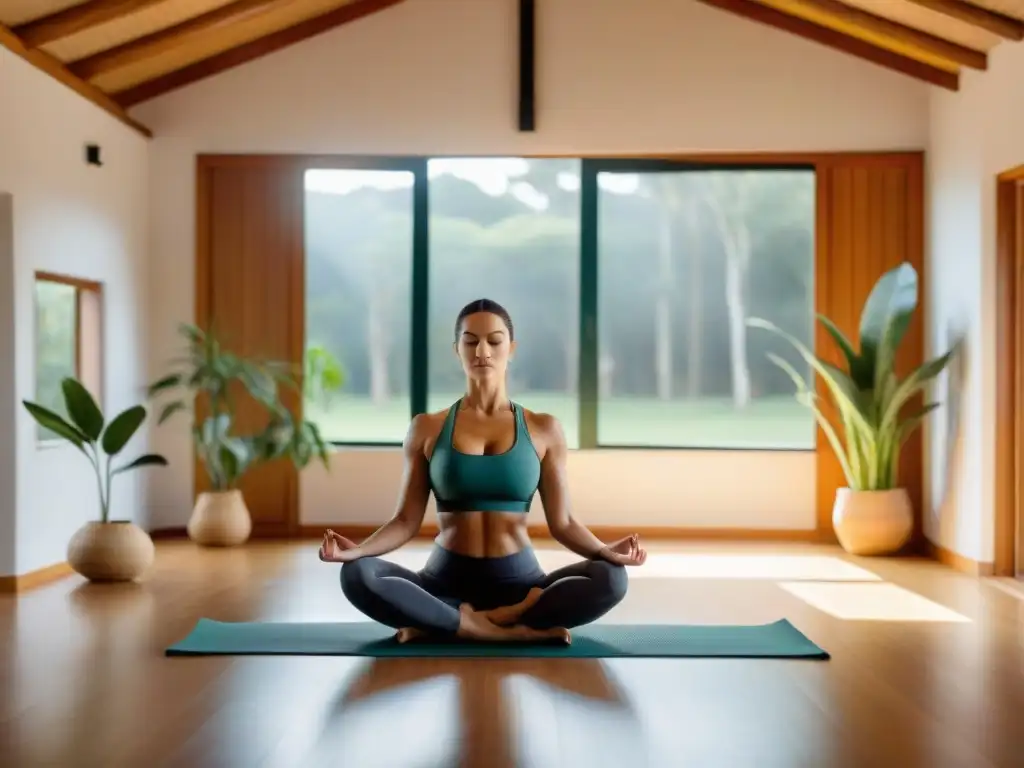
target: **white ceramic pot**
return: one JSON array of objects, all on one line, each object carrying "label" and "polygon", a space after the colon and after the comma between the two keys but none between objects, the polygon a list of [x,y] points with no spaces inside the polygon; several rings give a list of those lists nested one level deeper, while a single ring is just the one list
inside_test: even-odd
[{"label": "white ceramic pot", "polygon": [[243,496],[240,490],[208,492],[200,493],[187,527],[189,537],[199,545],[225,547],[234,546],[246,542],[252,531],[252,520]]},{"label": "white ceramic pot", "polygon": [[133,523],[128,521],[105,522],[88,522],[72,536],[67,548],[67,560],[73,570],[91,581],[106,582],[125,582],[138,580],[150,567],[155,560],[155,547],[149,535]]},{"label": "white ceramic pot", "polygon": [[840,544],[848,553],[865,556],[894,554],[908,542],[913,532],[913,511],[909,495],[905,489],[867,491],[853,490],[844,487],[837,490],[833,513],[833,526]]}]

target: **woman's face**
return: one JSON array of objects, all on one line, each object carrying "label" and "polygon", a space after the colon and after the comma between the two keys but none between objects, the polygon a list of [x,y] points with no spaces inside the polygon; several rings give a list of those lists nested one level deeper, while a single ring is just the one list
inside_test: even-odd
[{"label": "woman's face", "polygon": [[475,379],[485,380],[491,378],[502,379],[506,372],[508,363],[515,349],[515,342],[511,340],[509,330],[502,319],[498,316],[487,312],[470,314],[462,320],[460,336],[456,343],[455,348],[467,377]]}]

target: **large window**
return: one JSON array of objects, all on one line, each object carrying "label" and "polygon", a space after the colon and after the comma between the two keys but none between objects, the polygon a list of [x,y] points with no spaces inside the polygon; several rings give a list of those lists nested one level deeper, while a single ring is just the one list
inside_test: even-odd
[{"label": "large window", "polygon": [[[34,289],[35,319],[35,402],[67,418],[62,386],[64,378],[75,378],[101,403],[101,286],[97,283],[76,278],[37,272]],[[38,424],[35,430],[39,441],[48,441],[57,437]]]},{"label": "large window", "polygon": [[697,169],[661,162],[587,162],[596,201],[596,236],[586,262],[596,271],[597,308],[588,308],[597,326],[597,441],[599,445],[684,447],[726,449],[811,449],[816,429],[811,412],[794,400],[792,381],[766,357],[769,351],[785,357],[799,370],[809,370],[787,343],[762,332],[748,332],[747,319],[753,315],[773,321],[813,349],[814,175],[812,170],[769,170]]},{"label": "large window", "polygon": [[578,297],[579,275],[579,161],[570,159],[460,158],[429,161],[429,324],[430,328],[428,410],[441,410],[451,405],[464,391],[464,378],[454,350],[454,321],[461,307],[477,298],[490,298],[502,304],[512,317],[518,348],[508,372],[509,396],[532,410],[554,414],[562,423],[571,445],[577,438],[579,330]]},{"label": "large window", "polygon": [[402,440],[410,419],[410,349],[414,174],[410,171],[371,168],[318,168],[305,173],[306,351],[307,375],[306,416],[319,425],[325,440],[341,443],[389,443]]},{"label": "large window", "polygon": [[791,381],[766,358],[768,351],[784,356],[800,370],[807,369],[788,346],[766,333],[748,332],[747,318],[766,317],[813,347],[815,178],[813,169],[711,167],[653,161],[496,158],[363,158],[305,172],[305,205],[307,369],[339,374],[341,388],[307,387],[306,411],[336,443],[396,444],[402,440],[412,413],[445,409],[462,394],[463,378],[453,347],[455,314],[469,300],[487,297],[504,304],[513,317],[519,348],[509,372],[510,396],[532,409],[555,414],[573,447],[621,446],[726,449],[814,449],[815,427],[811,414],[793,401]]}]

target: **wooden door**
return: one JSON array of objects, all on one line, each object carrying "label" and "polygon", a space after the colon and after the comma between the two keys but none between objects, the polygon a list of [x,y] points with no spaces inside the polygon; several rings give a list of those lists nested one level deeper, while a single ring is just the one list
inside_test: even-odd
[{"label": "wooden door", "polygon": [[[1013,242],[1015,273],[1015,313],[1014,317],[1016,348],[1012,363],[1014,384],[1016,391],[1015,404],[1024,403],[1024,331],[1024,309],[1019,298],[1024,295],[1024,181],[1014,180],[1013,185]],[[1022,502],[1021,484],[1024,473],[1022,450],[1024,446],[1024,413],[1018,408],[1012,409],[1014,437],[1012,448],[1014,460],[1013,494],[1014,522],[1013,538],[1014,542],[1013,562],[1014,577],[1024,580],[1024,506]]]},{"label": "wooden door", "polygon": [[[302,200],[302,169],[295,164],[257,157],[202,157],[198,158],[196,306],[196,322],[205,329],[212,328],[228,349],[238,354],[300,364],[302,359],[304,274]],[[253,536],[276,536],[294,532],[298,526],[298,474],[290,461],[282,460],[263,465],[247,474],[240,485],[254,522]],[[239,400],[237,426],[241,432],[250,432],[265,423],[265,413],[250,399]],[[281,393],[295,413],[301,413],[301,400],[294,393]],[[196,493],[201,492],[208,482],[204,471],[197,462]]]},{"label": "wooden door", "polygon": [[995,426],[995,457],[994,561],[992,570],[996,576],[1021,576],[1024,570],[1024,513],[1021,509],[1021,485],[1024,478],[1024,441],[1024,409],[1020,408],[1024,397],[1024,308],[1022,304],[1024,277],[1024,165],[998,175],[996,189],[996,379],[995,408],[998,415]]}]

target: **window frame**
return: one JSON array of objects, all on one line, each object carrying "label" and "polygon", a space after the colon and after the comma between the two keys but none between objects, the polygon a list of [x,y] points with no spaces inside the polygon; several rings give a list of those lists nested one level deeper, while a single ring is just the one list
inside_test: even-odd
[{"label": "window frame", "polygon": [[[609,156],[557,155],[580,161],[579,350],[577,383],[578,415],[578,450],[748,452],[773,453],[816,453],[819,429],[815,425],[812,442],[806,447],[787,446],[755,448],[666,444],[654,445],[601,443],[598,438],[599,360],[598,306],[599,302],[598,233],[599,194],[597,177],[600,172],[642,173],[701,171],[808,171],[815,175],[815,226],[820,218],[821,168],[813,155],[782,161],[776,159],[738,156],[734,159],[711,157],[703,159],[644,156]],[[429,220],[430,215],[428,166],[431,160],[456,157],[488,158],[508,155],[476,154],[385,155],[339,155],[303,157],[300,164],[302,174],[309,170],[362,170],[405,171],[413,173],[413,224],[410,358],[410,419],[426,412],[429,392],[429,291],[430,283]],[[403,444],[401,440],[372,442],[328,440],[334,448],[397,448]],[[524,159],[542,159],[546,156],[519,154]],[[303,326],[303,347],[305,351],[305,330]]]},{"label": "window frame", "polygon": [[[313,170],[353,170],[410,172],[413,176],[412,198],[413,222],[411,265],[410,390],[410,419],[427,411],[429,368],[429,329],[426,322],[417,322],[417,318],[429,317],[429,192],[428,163],[432,156],[403,156],[331,155],[306,157],[300,162],[303,232],[305,225],[305,172]],[[334,448],[390,448],[401,447],[403,441],[347,441],[327,440]],[[306,351],[305,302],[302,313],[303,357]],[[303,260],[307,253],[303,242]],[[303,265],[303,280],[307,273]],[[307,294],[303,287],[303,302]]]},{"label": "window frame", "polygon": [[[74,289],[74,340],[75,350],[74,377],[91,393],[102,411],[104,407],[104,372],[103,349],[104,323],[103,300],[103,286],[101,282],[48,271],[36,270],[33,276],[33,390],[33,398],[39,398],[39,369],[37,356],[39,340],[37,287],[41,282],[65,286]],[[37,431],[36,445],[46,446],[65,442],[59,437],[39,436]]]},{"label": "window frame", "polygon": [[582,157],[580,185],[581,209],[579,340],[580,356],[578,366],[579,450],[659,450],[721,452],[809,453],[817,451],[818,429],[814,424],[813,439],[808,447],[777,447],[753,448],[667,444],[642,445],[602,443],[598,438],[600,341],[599,326],[599,202],[598,175],[602,172],[632,173],[742,171],[810,171],[814,176],[816,188],[819,182],[819,171],[814,162],[738,162],[642,157]]}]

